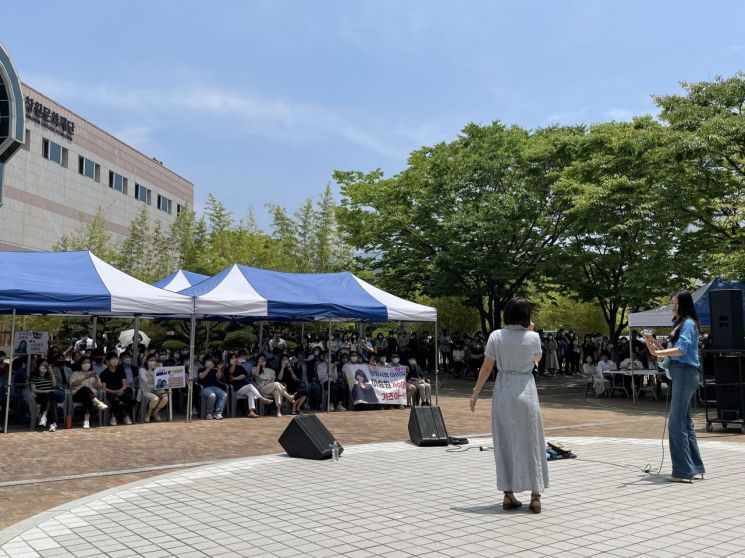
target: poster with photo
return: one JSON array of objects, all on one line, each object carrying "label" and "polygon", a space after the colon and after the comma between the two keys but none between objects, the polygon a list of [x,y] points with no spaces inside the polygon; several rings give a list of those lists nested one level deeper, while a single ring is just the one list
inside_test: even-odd
[{"label": "poster with photo", "polygon": [[44,354],[47,352],[49,343],[49,332],[15,331],[14,348],[14,354],[18,355],[35,354]]},{"label": "poster with photo", "polygon": [[154,385],[156,390],[162,390],[177,389],[186,387],[186,381],[185,366],[173,366],[171,367],[159,367],[154,370]]},{"label": "poster with photo", "polygon": [[350,400],[353,405],[367,404],[390,405],[406,405],[406,367],[371,367],[365,364],[346,364],[343,369],[350,391]]}]

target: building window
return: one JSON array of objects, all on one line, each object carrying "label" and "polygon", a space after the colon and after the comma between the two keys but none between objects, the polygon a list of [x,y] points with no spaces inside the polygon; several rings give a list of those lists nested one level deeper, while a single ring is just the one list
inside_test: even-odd
[{"label": "building window", "polygon": [[183,205],[179,203],[178,205],[177,203],[177,215],[180,215],[182,213],[183,209]]},{"label": "building window", "polygon": [[26,129],[25,132],[25,137],[24,148],[26,151],[30,151],[31,135],[31,134],[30,130]]},{"label": "building window", "polygon": [[112,171],[109,171],[109,187],[125,194],[129,193],[128,192],[128,179]]},{"label": "building window", "polygon": [[63,166],[63,167],[67,167],[68,150],[55,142],[54,142],[43,137],[42,144],[42,156],[47,159]]},{"label": "building window", "polygon": [[100,182],[100,165],[83,156],[79,156],[79,173],[93,179],[97,182]]},{"label": "building window", "polygon": [[157,208],[169,214],[173,213],[172,212],[172,200],[162,195],[158,195],[157,200]]},{"label": "building window", "polygon": [[137,183],[135,183],[135,198],[151,206],[151,190],[148,188]]}]

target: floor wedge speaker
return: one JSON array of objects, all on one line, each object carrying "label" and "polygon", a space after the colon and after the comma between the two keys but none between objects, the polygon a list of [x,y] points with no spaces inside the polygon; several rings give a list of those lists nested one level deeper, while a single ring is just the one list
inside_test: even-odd
[{"label": "floor wedge speaker", "polygon": [[446,431],[443,417],[439,406],[414,406],[411,410],[408,426],[411,442],[418,446],[448,446],[448,436]]},{"label": "floor wedge speaker", "polygon": [[[295,457],[318,460],[328,459],[332,457],[332,450],[331,445],[336,441],[332,434],[325,427],[316,415],[299,415],[294,417],[278,440],[282,447],[290,457]],[[339,456],[343,452],[343,448],[339,444]]]}]

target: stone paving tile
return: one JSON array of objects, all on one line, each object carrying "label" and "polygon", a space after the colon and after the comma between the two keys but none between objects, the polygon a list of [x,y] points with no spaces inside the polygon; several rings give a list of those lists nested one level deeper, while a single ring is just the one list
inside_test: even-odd
[{"label": "stone paving tile", "polygon": [[[551,487],[543,497],[544,512],[537,516],[526,510],[502,511],[494,480],[493,453],[477,451],[447,452],[445,448],[419,448],[400,442],[348,447],[339,463],[289,459],[279,455],[254,457],[177,472],[144,481],[49,512],[20,530],[0,531],[0,556],[45,555],[44,547],[76,556],[96,555],[165,557],[170,556],[303,556],[364,558],[370,556],[656,556],[732,556],[745,554],[745,536],[737,510],[745,503],[745,493],[732,492],[731,479],[741,474],[745,451],[743,444],[701,440],[702,453],[709,471],[706,481],[687,485],[672,484],[641,470],[646,463],[659,462],[659,440],[586,437],[556,437],[579,455],[578,459],[550,462]],[[243,497],[247,479],[282,478],[285,486],[299,486],[313,478],[311,490],[298,489],[279,507],[273,490],[252,491],[249,512]],[[402,483],[393,491],[384,490],[392,471],[423,471],[422,483]],[[172,503],[191,502],[178,516],[179,537],[172,534],[168,513]],[[121,530],[107,537],[112,501],[127,505],[115,517]],[[143,524],[143,511],[156,500],[165,514]],[[72,519],[70,533],[55,538],[49,534]],[[716,527],[700,518],[720,518],[724,523]],[[471,445],[489,444],[489,439],[473,439]]]}]

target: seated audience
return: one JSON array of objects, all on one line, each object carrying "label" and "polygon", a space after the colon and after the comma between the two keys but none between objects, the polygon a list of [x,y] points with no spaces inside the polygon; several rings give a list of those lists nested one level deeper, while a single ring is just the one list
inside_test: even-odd
[{"label": "seated audience", "polygon": [[112,427],[117,425],[117,419],[128,425],[132,425],[131,414],[134,403],[133,395],[126,378],[124,367],[119,365],[119,358],[116,351],[110,351],[106,356],[107,367],[99,375],[101,382],[104,387],[110,409],[110,419],[109,423]]},{"label": "seated audience", "polygon": [[154,377],[155,369],[159,367],[156,355],[152,353],[147,356],[146,363],[146,368],[139,369],[140,386],[142,389],[142,395],[147,401],[148,406],[145,412],[144,422],[149,422],[152,420],[156,422],[162,421],[159,413],[163,408],[167,406],[169,399],[168,391],[163,389],[155,389]]},{"label": "seated audience", "polygon": [[198,374],[198,378],[202,388],[202,397],[206,398],[206,404],[205,419],[210,420],[214,419],[219,421],[223,419],[223,412],[227,399],[227,395],[226,391],[222,389],[223,379],[223,372],[221,368],[217,366],[217,358],[211,355],[205,355],[203,362],[204,366]]},{"label": "seated audience", "polygon": [[254,369],[254,377],[259,386],[259,390],[264,396],[273,395],[276,408],[276,416],[282,417],[281,408],[284,396],[290,403],[294,403],[294,397],[286,391],[285,387],[276,379],[276,374],[274,370],[266,366],[266,360],[264,356],[260,355],[256,366]]},{"label": "seated audience", "polygon": [[70,378],[70,386],[73,396],[73,401],[81,404],[84,409],[84,415],[83,428],[86,429],[90,428],[90,416],[94,409],[101,411],[108,409],[108,406],[98,399],[97,392],[103,388],[100,378],[92,369],[92,363],[90,357],[83,356],[76,367],[80,368],[74,372]]},{"label": "seated audience", "polygon": [[247,371],[240,362],[240,358],[238,354],[228,353],[227,360],[228,365],[225,371],[227,375],[227,380],[231,385],[236,395],[241,397],[246,396],[248,408],[247,415],[248,418],[258,418],[256,411],[256,400],[258,399],[266,405],[271,404],[272,400],[261,395],[255,385],[249,381],[249,377]]}]

